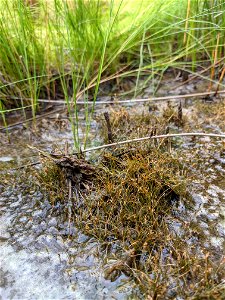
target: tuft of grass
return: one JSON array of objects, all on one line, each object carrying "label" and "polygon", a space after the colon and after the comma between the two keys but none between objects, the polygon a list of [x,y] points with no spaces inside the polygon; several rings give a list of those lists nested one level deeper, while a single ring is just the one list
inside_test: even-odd
[{"label": "tuft of grass", "polygon": [[[180,218],[178,206],[181,201],[190,202],[186,188],[185,173],[179,159],[159,148],[152,147],[147,149],[114,149],[113,153],[105,153],[101,161],[100,168],[94,181],[94,188],[89,196],[84,195],[82,205],[78,206],[75,197],[73,204],[73,216],[76,223],[86,234],[93,236],[101,241],[102,247],[108,258],[108,264],[105,270],[105,278],[115,281],[121,273],[133,277],[145,296],[161,299],[179,297],[194,299],[205,299],[205,297],[212,297],[210,299],[223,299],[224,287],[222,283],[225,273],[224,262],[216,259],[213,254],[209,255],[206,251],[201,253],[195,245],[188,244],[188,238],[193,234],[189,228],[182,225],[182,218]],[[175,230],[172,224],[179,224],[182,228],[180,234]]]},{"label": "tuft of grass", "polygon": [[[166,70],[171,67],[187,71],[192,74],[196,74],[201,66],[211,65],[211,76],[204,78],[212,83],[218,82],[216,66],[217,62],[224,57],[224,30],[225,20],[223,12],[225,8],[225,1],[193,1],[181,0],[178,5],[176,0],[138,1],[118,0],[103,1],[81,0],[28,1],[20,0],[3,0],[0,4],[1,13],[0,24],[0,94],[3,110],[21,107],[25,118],[30,104],[34,120],[37,112],[40,108],[39,98],[50,99],[64,98],[68,112],[74,137],[74,147],[78,150],[89,143],[88,137],[95,104],[102,82],[131,78],[136,81],[135,88],[130,92],[136,97],[147,86],[153,81],[155,95],[161,79]],[[79,136],[79,123],[77,102],[81,97],[85,100],[92,99],[93,105],[85,104],[85,116],[86,130],[84,136]],[[222,80],[218,83],[223,86]]]}]

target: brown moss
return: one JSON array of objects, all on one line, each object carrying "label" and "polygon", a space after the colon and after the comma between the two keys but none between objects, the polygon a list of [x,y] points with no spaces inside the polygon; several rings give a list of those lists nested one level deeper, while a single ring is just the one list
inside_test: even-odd
[{"label": "brown moss", "polygon": [[68,200],[68,185],[66,179],[66,175],[59,166],[58,166],[52,161],[48,159],[43,159],[42,162],[42,167],[41,171],[35,171],[35,175],[39,183],[47,192],[49,196],[49,199],[52,205],[53,205],[59,201],[60,202],[64,202],[67,198]]},{"label": "brown moss", "polygon": [[[80,196],[82,192],[82,201],[80,206],[75,192],[72,196],[72,214],[77,226],[85,233],[99,240],[108,258],[112,258],[114,262],[107,265],[104,276],[108,279],[114,280],[123,273],[134,278],[146,299],[175,299],[179,297],[186,299],[224,299],[225,288],[222,283],[225,276],[225,260],[217,257],[213,251],[209,254],[207,250],[199,247],[199,239],[203,241],[204,237],[197,227],[193,227],[180,213],[178,206],[181,201],[190,208],[186,211],[191,213],[191,203],[186,186],[186,172],[180,161],[179,157],[167,152],[167,147],[162,143],[155,145],[152,141],[143,143],[136,147],[125,146],[103,153],[91,183],[85,183],[83,191],[79,191]],[[133,115],[121,108],[111,113],[111,124],[115,140],[146,135],[153,130],[163,134],[168,124],[168,118],[164,116],[160,118],[144,113]],[[57,188],[49,186],[53,190],[55,195],[60,194],[60,190],[65,191],[65,174],[55,178],[54,171],[59,172],[53,168],[45,177],[43,182],[47,182],[53,178]],[[179,224],[180,230],[176,231],[172,223]],[[188,243],[193,237],[197,242]]]},{"label": "brown moss", "polygon": [[[120,107],[110,111],[109,115],[111,123],[111,128],[114,140],[115,141],[119,141],[124,140],[128,138],[134,138],[147,136],[153,134],[163,134],[166,132],[168,123],[164,118],[159,118],[153,114],[143,111],[140,114],[135,112],[135,110],[129,112],[125,109]],[[106,143],[108,142],[107,133],[107,128],[105,122],[102,117],[101,121],[102,127],[101,133]]]}]

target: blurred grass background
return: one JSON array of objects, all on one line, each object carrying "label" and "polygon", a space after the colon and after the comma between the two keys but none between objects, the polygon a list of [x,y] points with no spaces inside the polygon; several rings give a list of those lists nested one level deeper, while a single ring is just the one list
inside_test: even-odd
[{"label": "blurred grass background", "polygon": [[[196,73],[207,66],[211,66],[211,74],[207,79],[212,82],[219,82],[215,75],[215,64],[219,61],[223,62],[224,52],[225,16],[225,2],[221,0],[137,0],[95,0],[1,0],[0,5],[1,13],[0,28],[0,110],[5,126],[7,126],[7,115],[15,108],[22,111],[26,118],[26,110],[31,108],[33,119],[40,108],[39,99],[65,99],[73,128],[75,144],[78,148],[79,141],[77,134],[78,119],[77,114],[77,102],[80,97],[84,100],[93,99],[92,112],[102,82],[112,82],[121,78],[132,78],[136,83],[131,95],[136,97],[144,87],[154,82],[154,78],[159,77],[169,68],[174,68],[192,73]],[[86,115],[87,135],[91,117],[90,109],[87,105]],[[71,109],[70,100],[75,109]],[[76,122],[72,121],[75,117]]]}]

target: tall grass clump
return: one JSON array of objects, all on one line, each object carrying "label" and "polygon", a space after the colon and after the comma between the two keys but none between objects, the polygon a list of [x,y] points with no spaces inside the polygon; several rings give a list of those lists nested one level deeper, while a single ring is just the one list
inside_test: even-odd
[{"label": "tall grass clump", "polygon": [[0,59],[1,81],[1,94],[3,97],[10,98],[16,97],[18,99],[11,101],[4,101],[4,105],[7,107],[11,107],[27,105],[28,103],[22,99],[30,98],[31,100],[29,104],[31,105],[33,116],[35,116],[38,104],[37,100],[39,93],[42,80],[45,73],[45,63],[44,44],[41,39],[41,36],[37,32],[35,21],[29,8],[20,1],[16,1],[12,3],[9,1],[4,1],[0,4],[5,8],[2,11],[0,22],[0,38],[1,48]]},{"label": "tall grass clump", "polygon": [[[104,1],[80,0],[29,1],[21,0],[3,0],[0,4],[1,11],[0,26],[0,42],[1,46],[0,61],[0,90],[2,113],[6,115],[6,110],[16,107],[20,107],[25,115],[29,105],[32,111],[33,118],[40,107],[39,98],[50,99],[64,99],[68,110],[74,138],[74,147],[78,149],[82,141],[84,148],[88,142],[88,135],[92,116],[101,83],[106,82],[118,83],[122,80],[132,78],[137,82],[129,92],[136,97],[144,87],[151,83],[155,86],[152,93],[156,93],[161,78],[165,71],[171,68],[175,68],[197,74],[200,66],[211,65],[211,73],[209,77],[204,77],[212,83],[217,82],[216,65],[224,56],[224,14],[225,4],[223,0],[215,1],[182,0],[178,2],[174,0],[141,1],[113,0]],[[78,131],[79,123],[77,101],[82,98],[85,102],[85,116],[86,130],[83,137],[78,137]],[[93,104],[88,106],[87,99],[93,99]]]}]

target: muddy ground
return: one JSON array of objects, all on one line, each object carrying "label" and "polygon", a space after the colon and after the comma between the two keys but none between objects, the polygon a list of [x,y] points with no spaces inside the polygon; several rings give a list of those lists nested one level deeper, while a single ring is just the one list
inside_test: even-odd
[{"label": "muddy ground", "polygon": [[[110,261],[97,240],[87,236],[73,224],[69,226],[63,215],[63,203],[50,204],[48,196],[34,178],[34,170],[42,167],[39,165],[25,166],[39,160],[37,152],[27,147],[28,144],[49,152],[56,148],[64,149],[65,142],[72,146],[72,136],[70,123],[66,114],[62,111],[39,119],[35,128],[20,124],[9,129],[10,143],[5,132],[1,131],[1,139],[0,144],[1,150],[0,159],[1,179],[0,183],[1,219],[0,231],[1,257],[0,277],[1,299],[136,299],[144,297],[133,279],[123,274],[113,282],[104,278],[104,272]],[[174,139],[171,147],[171,151],[178,154],[182,163],[189,168],[188,190],[192,198],[192,205],[191,210],[187,210],[181,200],[178,211],[182,220],[181,224],[170,219],[172,230],[178,235],[187,240],[191,246],[196,245],[200,251],[208,252],[222,262],[224,258],[225,240],[225,145],[222,139],[180,137]],[[225,102],[223,96],[210,99],[201,99],[197,98],[182,100],[182,111],[184,123],[182,127],[171,121],[169,125],[170,133],[185,132],[200,132],[225,134]],[[124,107],[131,115],[136,114],[149,113],[159,118],[164,114],[166,118],[171,118],[171,113],[176,115],[180,102],[172,99],[169,103],[165,101],[155,103],[133,104]],[[206,86],[204,82],[198,81],[175,88],[179,84],[167,77],[158,92],[158,96],[184,94],[205,91]],[[103,143],[103,137],[99,135],[103,113],[107,110],[111,116],[113,112],[121,109],[118,104],[97,107],[94,120],[91,125],[90,144],[95,145]],[[182,229],[183,223],[191,228],[192,235],[186,237]],[[151,86],[144,91],[142,97],[150,97],[152,90]],[[97,158],[100,153],[90,153],[88,157]],[[84,111],[82,107],[79,112],[82,121]],[[81,125],[80,136],[85,131]],[[111,97],[104,97],[104,101],[111,100]],[[172,299],[178,299],[176,295],[171,295]]]}]

